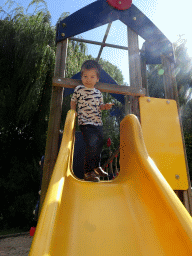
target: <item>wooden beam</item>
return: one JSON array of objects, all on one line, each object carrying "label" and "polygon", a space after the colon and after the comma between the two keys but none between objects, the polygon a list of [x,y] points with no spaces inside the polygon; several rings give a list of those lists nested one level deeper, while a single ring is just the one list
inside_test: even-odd
[{"label": "wooden beam", "polygon": [[146,96],[149,96],[149,92],[147,80],[147,74],[146,63],[146,59],[143,57],[141,57],[141,69],[142,83],[142,87],[145,88],[146,92]]},{"label": "wooden beam", "polygon": [[118,156],[120,152],[120,147],[118,147],[106,162],[103,164],[102,168],[105,169],[108,164],[112,161],[113,161],[113,160],[117,154]]},{"label": "wooden beam", "polygon": [[70,37],[69,40],[73,40],[74,41],[88,43],[96,45],[102,45],[100,46],[115,48],[123,50],[128,50],[128,47],[127,47],[116,45],[105,43],[93,41],[89,40],[83,39],[72,37]]},{"label": "wooden beam", "polygon": [[129,52],[128,50],[129,56],[129,69],[130,81],[130,85],[131,87],[142,88],[141,68],[140,59],[139,49],[138,40],[138,36],[133,30],[128,27],[128,44]]},{"label": "wooden beam", "polygon": [[168,99],[174,99],[175,97],[174,98],[173,84],[171,68],[170,61],[166,57],[162,55],[161,58],[164,70],[163,78],[165,94],[165,98]]},{"label": "wooden beam", "polygon": [[183,196],[184,204],[188,212],[190,213],[190,204],[188,195],[188,191],[183,191]]},{"label": "wooden beam", "polygon": [[[97,83],[95,87],[96,88],[100,90],[102,92],[113,93],[118,94],[129,95],[140,96],[144,96],[145,94],[145,89],[143,88],[135,88],[128,86],[112,84],[102,83]],[[73,88],[73,89],[77,86],[82,84],[81,80],[71,79],[59,77],[54,77],[53,80],[53,86],[60,87]]]},{"label": "wooden beam", "polygon": [[[129,69],[130,83],[130,87],[136,89],[137,91],[145,89],[143,88],[142,87],[141,68],[139,49],[138,38],[138,36],[132,29],[128,27],[128,44],[129,52],[128,50],[129,56]],[[138,118],[140,117],[139,104],[139,102],[138,97],[134,97],[130,96],[129,99],[130,103],[131,113],[135,114]]]},{"label": "wooden beam", "polygon": [[131,114],[131,104],[130,99],[131,101],[130,96],[131,95],[125,95],[124,98],[125,102],[124,111],[125,115]]},{"label": "wooden beam", "polygon": [[107,37],[109,33],[110,28],[111,28],[112,23],[113,22],[109,23],[105,34],[103,40],[103,46],[102,44],[98,55],[98,56],[96,60],[98,62],[100,58],[102,51],[104,47],[104,45],[106,41]]},{"label": "wooden beam", "polygon": [[[57,158],[58,150],[58,145],[60,125],[61,115],[62,111],[63,95],[63,90],[65,90],[61,87],[53,87],[52,89],[52,93],[50,111],[47,140],[46,145],[44,165],[43,172],[42,184],[41,189],[40,210],[41,210],[42,205],[45,198],[45,197],[55,164]],[[55,75],[62,77],[66,76],[65,75],[65,72],[67,52],[68,41],[67,39],[57,44],[56,56],[55,71]]]}]

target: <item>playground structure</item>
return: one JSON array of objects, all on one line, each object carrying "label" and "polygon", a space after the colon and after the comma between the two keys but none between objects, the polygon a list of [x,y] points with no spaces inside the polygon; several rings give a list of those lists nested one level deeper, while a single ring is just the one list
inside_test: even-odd
[{"label": "playground structure", "polygon": [[[142,12],[128,0],[121,1],[105,0],[98,0],[69,16],[59,23],[57,29],[57,44],[55,74],[54,73],[50,116],[44,166],[41,202],[44,201],[31,250],[30,255],[149,255],[192,255],[192,250],[192,207],[189,175],[184,147],[184,142],[177,107],[178,100],[176,83],[174,73],[174,55],[172,44]],[[63,138],[58,158],[57,152],[64,88],[73,89],[81,83],[79,73],[71,79],[65,78],[68,39],[101,45],[97,60],[99,60],[103,47],[113,47],[128,50],[129,58],[130,86],[116,85],[104,71],[97,88],[104,92],[110,93],[124,101],[127,117],[121,122],[120,135],[120,174],[115,180],[108,182],[103,181],[97,184],[80,180],[75,177],[72,170],[75,133],[75,112],[70,110],[66,119]],[[165,99],[149,98],[146,75],[146,64],[163,64],[164,69],[164,77]],[[128,47],[105,44],[112,22],[119,19],[127,26],[128,36]],[[107,23],[108,26],[102,43],[93,41],[76,38],[74,36]],[[138,46],[138,35],[146,40],[141,52]],[[113,239],[107,237],[111,234]]]}]

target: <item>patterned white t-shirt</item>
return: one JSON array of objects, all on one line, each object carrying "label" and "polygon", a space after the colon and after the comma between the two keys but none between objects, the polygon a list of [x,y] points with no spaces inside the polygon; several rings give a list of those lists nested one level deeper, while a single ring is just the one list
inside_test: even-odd
[{"label": "patterned white t-shirt", "polygon": [[75,88],[73,95],[71,99],[73,101],[77,104],[78,120],[78,124],[81,125],[85,125],[89,124],[97,126],[101,126],[103,125],[101,115],[101,111],[100,107],[103,103],[103,98],[102,94],[98,89],[94,88],[88,88],[83,85],[80,85]]}]

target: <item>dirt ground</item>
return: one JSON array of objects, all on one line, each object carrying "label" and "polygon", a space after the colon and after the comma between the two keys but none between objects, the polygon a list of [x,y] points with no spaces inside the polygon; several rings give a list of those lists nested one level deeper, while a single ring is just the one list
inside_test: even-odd
[{"label": "dirt ground", "polygon": [[0,239],[0,256],[5,256],[9,255],[16,256],[28,256],[33,237],[32,237],[28,234],[26,235],[24,235],[15,237],[11,237]]}]

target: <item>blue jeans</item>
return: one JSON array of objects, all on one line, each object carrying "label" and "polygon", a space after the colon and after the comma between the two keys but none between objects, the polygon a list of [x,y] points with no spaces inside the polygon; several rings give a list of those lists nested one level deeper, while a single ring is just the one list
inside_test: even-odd
[{"label": "blue jeans", "polygon": [[80,125],[80,129],[81,131],[86,145],[84,163],[84,171],[85,173],[93,171],[94,168],[96,168],[100,166],[101,157],[101,153],[103,145],[103,128],[102,126],[86,125]]}]

